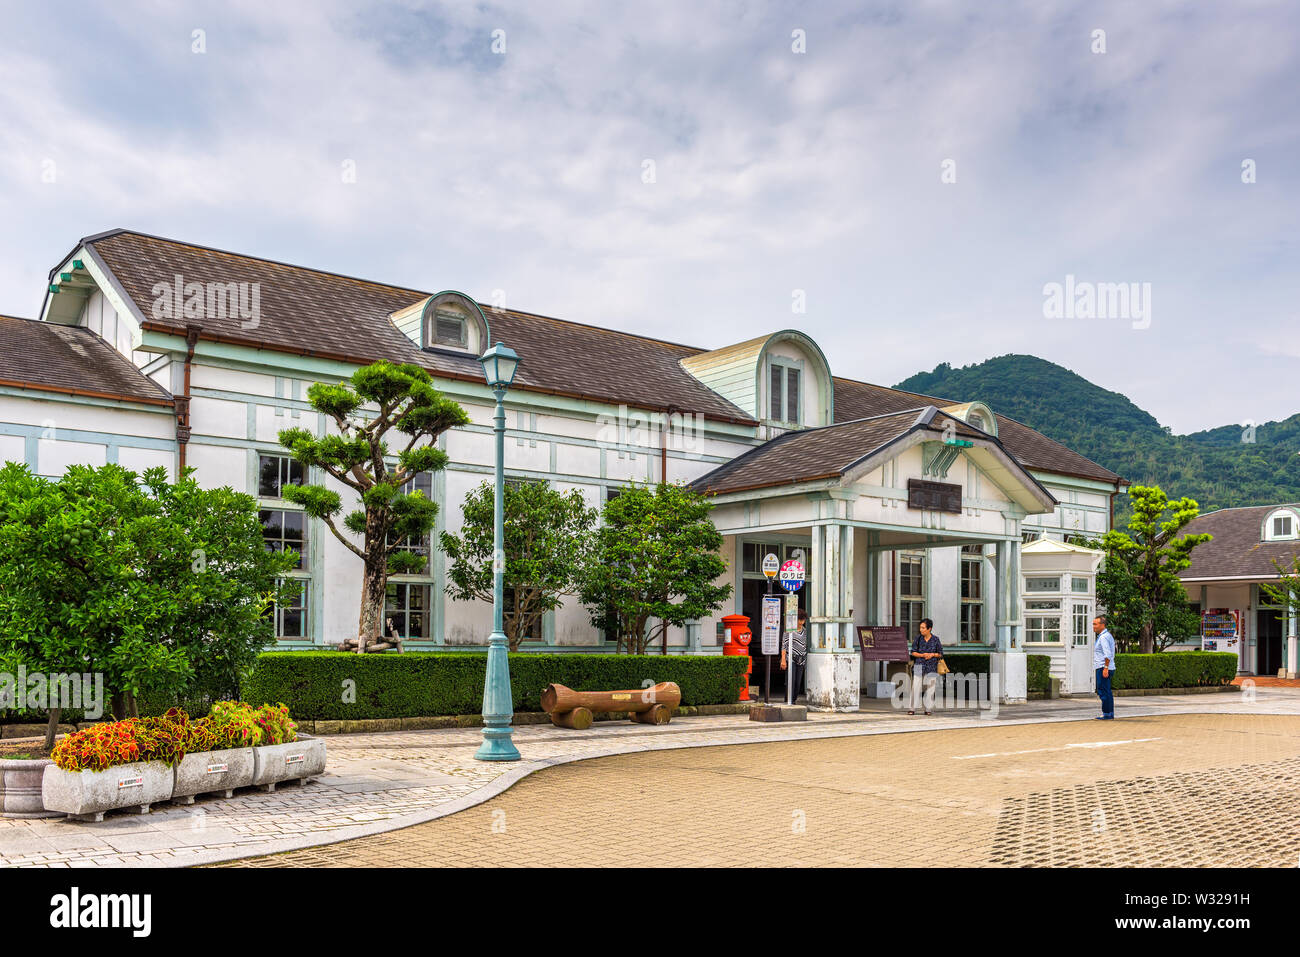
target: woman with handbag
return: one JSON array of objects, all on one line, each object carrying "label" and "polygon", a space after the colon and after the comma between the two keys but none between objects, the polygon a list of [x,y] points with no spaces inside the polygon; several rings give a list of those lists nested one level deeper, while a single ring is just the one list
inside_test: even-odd
[{"label": "woman with handbag", "polygon": [[[919,627],[920,634],[913,641],[910,656],[913,662],[912,707],[907,714],[915,714],[916,697],[920,694],[924,705],[933,702],[933,690],[937,682],[943,655],[943,648],[939,638],[932,633],[933,622],[930,618],[923,618]],[[930,708],[925,707],[925,715],[931,715]],[[948,672],[945,665],[943,672]],[[928,693],[930,698],[924,697]]]}]

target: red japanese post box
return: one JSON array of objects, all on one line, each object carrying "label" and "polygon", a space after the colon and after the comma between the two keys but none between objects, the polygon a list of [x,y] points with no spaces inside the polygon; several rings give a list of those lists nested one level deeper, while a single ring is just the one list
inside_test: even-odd
[{"label": "red japanese post box", "polygon": [[[722,617],[724,632],[723,655],[744,655],[749,657],[749,646],[752,636],[749,627],[749,616],[735,614]],[[753,669],[752,656],[748,661],[745,680],[738,700],[749,701],[749,677]]]}]

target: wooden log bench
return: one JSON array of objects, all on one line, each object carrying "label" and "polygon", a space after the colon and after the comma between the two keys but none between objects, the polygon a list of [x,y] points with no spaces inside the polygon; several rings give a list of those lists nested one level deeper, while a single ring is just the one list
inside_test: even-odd
[{"label": "wooden log bench", "polygon": [[595,713],[628,712],[633,723],[665,724],[670,721],[673,710],[680,704],[681,694],[679,686],[672,682],[662,682],[650,688],[619,691],[579,692],[558,684],[549,684],[541,695],[542,709],[550,715],[553,724],[558,727],[582,730],[589,728]]}]

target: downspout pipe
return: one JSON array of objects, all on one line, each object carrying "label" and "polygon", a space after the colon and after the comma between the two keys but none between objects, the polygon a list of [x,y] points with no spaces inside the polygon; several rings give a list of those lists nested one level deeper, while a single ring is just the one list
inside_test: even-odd
[{"label": "downspout pipe", "polygon": [[177,419],[176,437],[178,445],[178,481],[183,475],[186,468],[188,442],[192,431],[190,414],[192,362],[202,329],[197,325],[189,325],[186,329],[186,352],[183,368],[183,380],[182,395],[175,397],[175,411]]}]

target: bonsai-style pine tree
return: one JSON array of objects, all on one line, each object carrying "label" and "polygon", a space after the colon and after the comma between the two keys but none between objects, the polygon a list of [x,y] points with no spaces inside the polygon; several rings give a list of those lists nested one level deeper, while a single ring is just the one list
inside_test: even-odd
[{"label": "bonsai-style pine tree", "polygon": [[[282,495],[303,507],[308,515],[322,520],[341,543],[362,560],[364,567],[357,639],[343,642],[342,648],[359,652],[386,650],[395,645],[381,637],[387,580],[390,572],[419,572],[425,565],[426,557],[400,548],[405,542],[422,540],[432,530],[438,507],[419,491],[403,492],[404,486],[419,473],[437,471],[446,467],[447,455],[433,445],[443,432],[470,421],[463,408],[434,389],[429,374],[419,366],[381,361],[357,370],[349,379],[335,385],[316,383],[307,390],[311,407],[331,418],[338,432],[319,439],[303,428],[281,430],[279,440],[304,467],[319,467],[338,482],[356,493],[359,505],[342,519],[343,528],[362,539],[359,547],[334,520],[344,508],[340,494],[322,485],[285,486]],[[396,467],[390,467],[387,440],[391,433],[402,445],[396,456]],[[363,414],[363,406],[375,409],[373,417]]]},{"label": "bonsai-style pine tree", "polygon": [[1195,633],[1199,623],[1188,607],[1186,591],[1177,574],[1191,565],[1190,552],[1198,545],[1213,538],[1208,534],[1179,534],[1199,513],[1198,502],[1188,497],[1172,501],[1160,487],[1132,486],[1129,491],[1133,513],[1126,532],[1111,530],[1100,543],[1106,555],[1097,583],[1098,602],[1106,606],[1113,633],[1127,645],[1136,636],[1141,653],[1148,654]]},{"label": "bonsai-style pine tree", "polygon": [[662,638],[665,652],[668,626],[683,626],[687,621],[708,616],[730,598],[733,586],[714,583],[726,570],[726,563],[719,553],[724,539],[707,515],[712,506],[704,497],[680,484],[633,485],[605,504],[602,524],[583,570],[579,599],[588,606],[594,626],[618,634],[618,650],[642,655],[655,639]]},{"label": "bonsai-style pine tree", "polygon": [[[503,610],[503,624],[510,651],[516,651],[524,637],[537,635],[543,613],[559,607],[565,595],[576,592],[578,576],[597,513],[576,489],[565,494],[542,482],[507,482],[503,494],[505,564],[503,582],[508,594]],[[464,524],[458,534],[442,533],[441,544],[449,560],[447,594],[458,600],[494,601],[494,484],[487,481],[467,494],[463,508]]]}]

